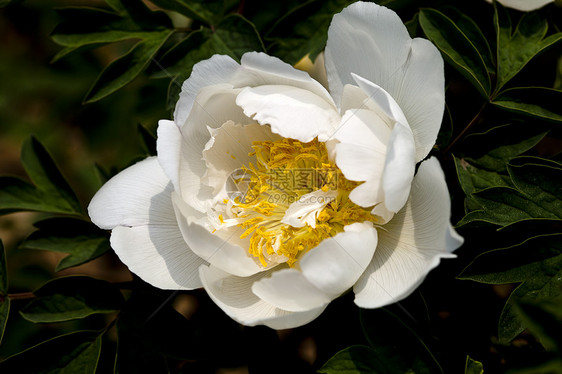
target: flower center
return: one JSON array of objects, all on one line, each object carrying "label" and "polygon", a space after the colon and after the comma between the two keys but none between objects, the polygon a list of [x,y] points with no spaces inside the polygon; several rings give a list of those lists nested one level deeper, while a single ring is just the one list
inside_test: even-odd
[{"label": "flower center", "polygon": [[[256,157],[256,165],[250,163],[241,167],[247,177],[244,181],[247,185],[247,191],[244,196],[236,196],[232,203],[231,211],[238,221],[237,225],[245,230],[240,239],[250,237],[249,253],[258,259],[266,268],[273,257],[284,256],[289,266],[293,266],[301,254],[317,246],[321,241],[342,231],[344,226],[356,222],[377,221],[370,211],[355,204],[349,198],[349,193],[360,183],[347,180],[336,165],[330,160],[325,144],[315,139],[307,143],[292,139],[283,138],[275,141],[254,141],[252,147],[254,151],[248,155]],[[242,183],[242,178],[234,182]]]}]

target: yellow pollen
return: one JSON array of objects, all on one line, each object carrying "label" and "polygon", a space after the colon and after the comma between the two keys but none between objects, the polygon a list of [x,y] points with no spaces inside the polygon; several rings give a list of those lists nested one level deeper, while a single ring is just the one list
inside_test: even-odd
[{"label": "yellow pollen", "polygon": [[[256,164],[250,163],[241,167],[250,177],[247,191],[243,199],[235,198],[231,210],[234,217],[244,220],[237,225],[244,230],[241,239],[250,237],[248,252],[257,259],[263,267],[269,266],[268,256],[284,256],[289,266],[293,266],[300,256],[316,246],[325,239],[343,231],[344,226],[357,222],[376,222],[376,218],[370,213],[370,209],[360,207],[349,200],[349,193],[360,183],[347,180],[336,165],[329,158],[325,144],[315,139],[307,143],[292,139],[285,138],[275,141],[253,141],[253,151],[249,153],[250,157],[255,156]],[[317,214],[315,227],[306,224],[302,227],[294,227],[282,222],[286,211],[292,203],[297,202],[304,195],[319,190],[324,193],[335,191],[331,199],[327,199],[324,208]],[[219,215],[220,222],[224,223],[223,216]]]}]

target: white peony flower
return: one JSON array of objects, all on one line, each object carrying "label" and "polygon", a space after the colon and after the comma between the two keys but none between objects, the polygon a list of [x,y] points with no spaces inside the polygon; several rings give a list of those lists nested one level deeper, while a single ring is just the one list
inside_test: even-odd
[{"label": "white peony flower", "polygon": [[112,178],[94,197],[89,207],[90,218],[100,227],[112,230],[111,244],[122,261],[143,280],[162,289],[191,289],[204,287],[215,303],[234,319],[246,325],[262,324],[279,329],[300,326],[316,318],[332,300],[353,287],[359,307],[376,308],[408,297],[440,259],[454,257],[451,252],[463,243],[449,223],[450,201],[444,176],[436,158],[423,161],[414,177],[415,165],[426,157],[436,139],[444,110],[444,83],[443,60],[435,47],[425,39],[412,39],[396,13],[377,4],[357,2],[334,17],[329,31],[325,57],[330,92],[307,74],[263,53],[246,53],[239,64],[227,56],[216,55],[197,64],[183,87],[172,121],[161,120],[158,127],[157,156],[141,161]]},{"label": "white peony flower", "polygon": [[[541,8],[546,5],[555,1],[553,0],[496,0],[501,4],[506,7],[512,8],[521,11],[532,11]],[[492,3],[492,0],[485,0],[491,3]]]}]

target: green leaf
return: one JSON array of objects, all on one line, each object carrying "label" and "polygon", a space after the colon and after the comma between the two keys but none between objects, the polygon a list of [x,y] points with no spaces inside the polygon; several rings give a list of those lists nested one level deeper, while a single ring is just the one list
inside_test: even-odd
[{"label": "green leaf", "polygon": [[377,372],[384,373],[443,373],[441,367],[425,343],[415,331],[396,314],[387,308],[373,310],[361,309],[360,312],[361,323],[365,337],[375,352],[373,359],[377,361]]},{"label": "green leaf", "polygon": [[5,251],[2,241],[0,239],[0,342],[1,344],[9,314],[10,306],[10,300],[7,295],[8,295],[8,288],[7,267]]},{"label": "green leaf", "polygon": [[461,273],[458,277],[459,279],[470,280],[488,284],[503,284],[521,282],[533,276],[537,275],[537,269],[541,268],[543,262],[550,259],[555,259],[562,254],[562,234],[556,232],[555,234],[536,236],[516,245],[504,248],[496,249],[483,253],[476,257]]},{"label": "green leaf", "polygon": [[386,368],[381,368],[377,358],[377,352],[368,346],[356,345],[342,350],[327,361],[318,371],[318,373],[331,374],[366,374],[371,373],[375,374],[382,373],[396,373],[396,371],[389,372]]},{"label": "green leaf", "polygon": [[109,238],[107,233],[96,226],[89,222],[72,218],[58,217],[39,221],[34,224],[39,230],[31,234],[20,246],[20,248],[46,250],[67,253],[70,255],[63,258],[57,265],[55,270],[58,271],[85,263],[98,257],[110,250]]},{"label": "green leaf", "polygon": [[557,123],[562,123],[562,105],[559,104],[562,102],[562,91],[554,89],[541,87],[528,87],[524,88],[514,88],[506,90],[499,94],[492,102],[495,106],[520,114],[527,116]]},{"label": "green leaf", "polygon": [[553,210],[547,201],[534,199],[533,197],[527,196],[512,188],[506,187],[493,187],[472,194],[471,199],[479,205],[480,209],[472,211],[465,216],[457,225],[461,226],[474,221],[482,221],[502,226],[506,226],[514,223],[518,221],[534,218],[542,218],[553,219],[562,218],[562,211]]},{"label": "green leaf", "polygon": [[186,16],[186,17],[201,21],[209,25],[216,25],[228,11],[232,10],[232,6],[229,6],[228,2],[221,0],[160,0],[154,0],[153,3],[161,8],[175,11]]},{"label": "green leaf", "polygon": [[196,63],[209,58],[216,54],[228,55],[239,62],[244,53],[254,51],[263,51],[264,47],[258,32],[253,24],[241,16],[235,14],[227,17],[220,22],[214,31],[204,27],[192,32],[167,52],[157,64],[160,70],[152,75],[157,78],[172,78],[168,98],[172,108],[175,104],[180,91],[182,82],[190,76],[193,67]]},{"label": "green leaf", "polygon": [[502,284],[518,282],[522,282],[510,296],[500,316],[499,335],[501,341],[509,342],[526,328],[514,309],[514,302],[520,302],[533,303],[559,296],[562,291],[562,234],[557,234],[539,236],[529,239],[522,243],[511,247],[494,250],[481,254],[470,264],[465,268],[458,278],[493,284]]},{"label": "green leaf", "polygon": [[26,319],[35,323],[46,323],[59,322],[83,318],[93,314],[114,312],[120,309],[123,303],[124,299],[119,290],[108,282],[84,276],[72,276],[55,279],[47,283],[33,293],[38,297],[21,310],[20,314]]},{"label": "green leaf", "polygon": [[335,13],[339,13],[344,8],[355,1],[349,0],[329,0],[325,1],[313,0],[304,3],[295,8],[278,20],[267,34],[265,39],[272,43],[268,48],[269,53],[278,57],[290,64],[294,65],[305,56],[308,54],[311,60],[314,61],[319,53],[323,51],[326,45],[328,28]]},{"label": "green leaf", "polygon": [[560,336],[562,336],[562,297],[558,296],[550,299],[531,303],[527,302],[518,302],[513,305],[519,317],[528,328],[529,332],[539,339],[547,351],[539,352],[539,355],[529,356],[523,349],[516,351],[522,355],[517,366],[509,372],[525,374],[562,373],[562,350],[560,344]]},{"label": "green leaf", "polygon": [[55,27],[51,36],[53,40],[58,44],[66,47],[77,48],[87,45],[109,43],[130,39],[144,39],[147,35],[151,35],[153,31],[139,28],[131,19],[124,18],[114,13],[95,8],[85,8],[63,8],[58,10],[59,15],[64,20]]},{"label": "green leaf", "polygon": [[4,361],[0,363],[0,371],[7,373],[48,374],[95,373],[100,355],[102,342],[102,336],[99,332],[91,331],[80,331],[51,339],[10,357]]},{"label": "green leaf", "polygon": [[525,124],[510,124],[493,128],[484,133],[470,135],[466,137],[463,143],[463,149],[466,156],[462,158],[454,157],[458,177],[461,185],[466,195],[491,187],[513,187],[505,165],[517,156],[527,151],[536,145],[546,134],[541,127],[536,126],[531,129]]},{"label": "green leaf", "polygon": [[559,218],[562,218],[562,183],[560,178],[562,177],[562,168],[532,164],[517,165],[508,165],[508,170],[512,180],[518,190],[540,203],[543,208],[547,209]]},{"label": "green leaf", "polygon": [[165,28],[172,28],[171,22],[168,16],[164,13],[160,11],[153,11],[148,8],[143,1],[135,0],[107,0],[105,1],[123,17],[131,20],[140,30],[153,30]]},{"label": "green leaf", "polygon": [[562,347],[560,339],[562,335],[562,296],[557,297],[544,300],[535,303],[523,302],[517,302],[516,307],[517,311],[522,319],[528,327],[531,332],[540,339],[541,343],[547,350],[557,352],[562,352]]},{"label": "green leaf", "polygon": [[544,129],[539,126],[534,126],[531,130],[527,124],[523,123],[521,124],[509,124],[495,127],[483,133],[475,134],[466,137],[463,143],[463,147],[468,155],[467,160],[481,168],[491,171],[505,171],[507,163],[515,157],[529,150],[539,143],[547,133]]},{"label": "green leaf", "polygon": [[0,296],[4,296],[7,295],[8,291],[8,286],[7,267],[5,251],[2,240],[0,240]]},{"label": "green leaf", "polygon": [[474,360],[468,356],[467,356],[466,360],[465,369],[465,374],[483,374],[484,372],[482,363]]},{"label": "green leaf", "polygon": [[497,55],[498,69],[497,82],[495,92],[499,92],[500,89],[527,65],[530,60],[545,50],[549,47],[562,40],[562,33],[559,33],[545,37],[548,27],[547,21],[541,17],[539,12],[533,12],[524,14],[521,18],[514,32],[512,32],[511,20],[508,13],[500,4],[496,3],[494,20],[497,36]]},{"label": "green leaf", "polygon": [[489,73],[494,75],[496,72],[496,68],[495,63],[490,46],[482,31],[475,21],[456,8],[452,7],[447,9],[447,15],[467,37],[472,43],[481,55]]},{"label": "green leaf", "polygon": [[[562,168],[550,166],[533,164],[525,164],[517,166],[513,165],[508,166],[508,170],[513,187],[491,187],[473,193],[468,197],[472,211],[465,216],[458,224],[462,225],[476,221],[482,221],[502,226],[506,226],[521,220],[525,220],[533,218],[562,219]],[[462,165],[457,167],[460,181],[467,190],[474,187],[474,183],[481,182],[470,175],[472,179],[467,181],[466,173],[470,172],[469,168]]]},{"label": "green leaf", "polygon": [[446,60],[470,81],[477,89],[484,98],[488,99],[491,92],[491,84],[486,65],[481,54],[464,32],[449,18],[439,11],[432,9],[422,9],[419,16],[420,24],[425,34],[437,47],[441,52]]},{"label": "green leaf", "polygon": [[166,30],[167,31],[153,32],[146,36],[134,46],[125,55],[114,61],[104,69],[88,92],[84,100],[85,103],[91,103],[99,100],[107,96],[121,88],[138,76],[150,63],[159,49],[174,31]]},{"label": "green leaf", "polygon": [[34,138],[32,137],[25,141],[22,147],[21,158],[23,166],[34,185],[32,185],[17,178],[9,177],[0,177],[0,214],[16,211],[37,211],[73,214],[82,214],[82,208],[75,194],[62,175],[47,150]]},{"label": "green leaf", "polygon": [[7,298],[7,297],[2,300],[0,296],[0,344],[2,341],[4,333],[7,323],[9,315],[11,302],[9,298]]}]

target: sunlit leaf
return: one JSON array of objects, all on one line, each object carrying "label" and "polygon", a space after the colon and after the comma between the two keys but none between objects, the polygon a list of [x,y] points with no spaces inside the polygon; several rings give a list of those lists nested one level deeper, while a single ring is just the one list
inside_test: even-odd
[{"label": "sunlit leaf", "polygon": [[156,53],[172,33],[172,31],[166,30],[167,31],[154,32],[139,42],[126,54],[113,62],[105,68],[87,94],[84,100],[88,104],[99,100],[111,94],[133,80],[147,67],[154,57]]},{"label": "sunlit leaf", "polygon": [[70,218],[57,217],[39,221],[34,224],[39,230],[31,234],[20,246],[22,248],[46,250],[67,253],[70,255],[63,258],[56,267],[56,271],[83,264],[100,256],[110,250],[109,238],[106,231],[100,229],[91,223],[82,220]]},{"label": "sunlit leaf", "polygon": [[20,353],[12,356],[0,363],[0,370],[4,373],[49,374],[72,373],[95,373],[100,355],[102,342],[102,337],[99,332],[91,331],[80,331],[69,334],[60,336],[44,342]]},{"label": "sunlit leaf", "polygon": [[438,47],[446,61],[447,61],[469,80],[477,89],[484,98],[488,99],[491,92],[491,85],[487,67],[480,53],[472,42],[452,20],[439,11],[432,9],[422,9],[420,12],[420,24],[427,37]]},{"label": "sunlit leaf", "polygon": [[60,213],[77,214],[82,213],[82,208],[75,194],[58,169],[52,158],[39,141],[32,137],[22,144],[21,161],[33,185],[17,178],[9,177],[0,177],[0,214],[15,211],[23,211],[28,210]]},{"label": "sunlit leaf", "polygon": [[120,309],[123,303],[124,299],[119,290],[108,282],[84,276],[73,276],[54,279],[33,292],[37,297],[21,310],[20,314],[26,319],[35,323],[46,323],[66,321],[86,317],[93,314],[114,312]]},{"label": "sunlit leaf", "polygon": [[465,374],[483,374],[484,372],[482,363],[478,361],[474,360],[468,356],[467,356],[465,368]]},{"label": "sunlit leaf", "polygon": [[526,88],[514,88],[504,91],[492,101],[492,104],[510,111],[524,115],[558,123],[562,123],[562,105],[559,104],[562,102],[562,91],[554,89],[541,87],[528,87]]},{"label": "sunlit leaf", "polygon": [[495,92],[499,92],[502,87],[527,65],[529,61],[549,47],[562,40],[562,33],[553,34],[545,38],[548,27],[547,21],[541,17],[539,12],[533,12],[524,14],[521,18],[515,30],[512,30],[511,21],[508,12],[500,4],[496,3],[496,8],[494,18],[497,36],[497,51],[498,73],[497,83]]},{"label": "sunlit leaf", "polygon": [[356,345],[347,348],[337,353],[324,364],[318,371],[318,373],[329,374],[367,374],[371,373],[376,374],[384,374],[397,373],[397,371],[387,368],[378,361],[377,352],[368,346]]}]

